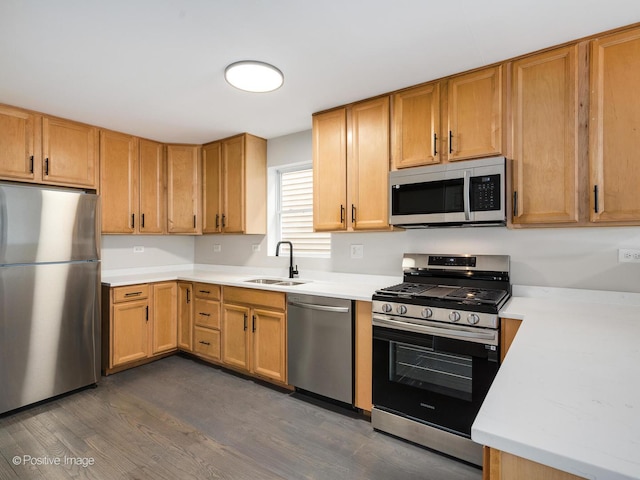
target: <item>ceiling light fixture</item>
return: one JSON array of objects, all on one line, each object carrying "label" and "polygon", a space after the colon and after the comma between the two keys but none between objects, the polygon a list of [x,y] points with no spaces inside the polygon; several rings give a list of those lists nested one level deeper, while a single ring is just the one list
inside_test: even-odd
[{"label": "ceiling light fixture", "polygon": [[258,61],[241,61],[230,64],[225,70],[225,78],[228,83],[238,89],[251,92],[257,92],[261,93],[273,91],[281,87],[284,81],[284,77],[281,71],[277,68],[269,64]]}]

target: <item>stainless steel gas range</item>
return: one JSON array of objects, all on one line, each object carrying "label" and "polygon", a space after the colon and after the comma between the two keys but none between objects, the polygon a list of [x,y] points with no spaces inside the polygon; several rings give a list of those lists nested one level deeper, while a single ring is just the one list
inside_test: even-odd
[{"label": "stainless steel gas range", "polygon": [[477,465],[482,465],[482,447],[470,440],[471,426],[498,370],[500,349],[498,312],[511,295],[509,256],[495,255],[455,255],[405,254],[403,258],[403,283],[379,290],[373,295],[373,399],[372,424],[374,428],[411,441]]}]

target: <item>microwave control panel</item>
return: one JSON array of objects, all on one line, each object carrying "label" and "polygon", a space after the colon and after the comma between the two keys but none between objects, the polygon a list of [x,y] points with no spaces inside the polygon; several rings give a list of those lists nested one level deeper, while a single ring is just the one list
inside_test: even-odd
[{"label": "microwave control panel", "polygon": [[470,198],[472,211],[492,211],[501,209],[501,196],[500,175],[488,175],[473,177],[470,180],[471,185]]}]

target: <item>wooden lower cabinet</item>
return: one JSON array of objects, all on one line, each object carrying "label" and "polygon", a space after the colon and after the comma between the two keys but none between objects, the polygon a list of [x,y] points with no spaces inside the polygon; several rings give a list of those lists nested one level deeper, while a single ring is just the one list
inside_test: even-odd
[{"label": "wooden lower cabinet", "polygon": [[217,285],[197,283],[193,287],[195,299],[195,305],[193,335],[193,353],[207,360],[212,360],[217,362],[221,361],[221,305],[220,301],[221,297],[221,287]]},{"label": "wooden lower cabinet", "polygon": [[148,312],[149,310],[148,299],[131,301],[113,305],[112,324],[112,350],[110,362],[110,367],[114,367],[134,361],[147,358],[148,354]]},{"label": "wooden lower cabinet", "polygon": [[370,413],[372,409],[372,308],[372,303],[367,301],[356,301],[355,324],[355,406]]},{"label": "wooden lower cabinet", "polygon": [[581,480],[583,478],[533,461],[492,448],[485,447],[485,454],[484,452],[485,464],[483,470],[483,480],[536,480],[540,479],[549,480]]},{"label": "wooden lower cabinet", "polygon": [[175,350],[177,346],[177,284],[175,281],[153,284],[153,290],[152,301],[150,307],[150,315],[153,320],[152,327],[152,345],[151,354],[157,354],[169,351]]},{"label": "wooden lower cabinet", "polygon": [[501,363],[503,362],[507,352],[509,349],[515,337],[517,332],[521,325],[522,320],[506,318],[500,318],[500,343],[501,347],[500,358]]},{"label": "wooden lower cabinet", "polygon": [[221,329],[222,337],[222,360],[223,364],[277,383],[286,384],[287,379],[286,362],[286,302],[284,293],[233,287],[225,287],[223,292],[222,321]]},{"label": "wooden lower cabinet", "polygon": [[178,299],[177,322],[177,345],[180,350],[191,352],[193,348],[193,315],[194,311],[193,292],[193,284],[190,282],[178,282]]}]

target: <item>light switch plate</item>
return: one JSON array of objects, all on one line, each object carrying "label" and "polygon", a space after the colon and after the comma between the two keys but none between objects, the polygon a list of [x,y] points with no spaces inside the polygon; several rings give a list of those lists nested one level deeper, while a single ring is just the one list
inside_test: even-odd
[{"label": "light switch plate", "polygon": [[214,243],[213,248],[214,253],[220,253],[221,251],[221,244],[215,244]]},{"label": "light switch plate", "polygon": [[259,252],[261,248],[260,244],[252,244],[252,252]]},{"label": "light switch plate", "polygon": [[365,247],[361,244],[352,244],[350,247],[350,257],[353,259],[359,259],[363,258],[364,248]]}]

